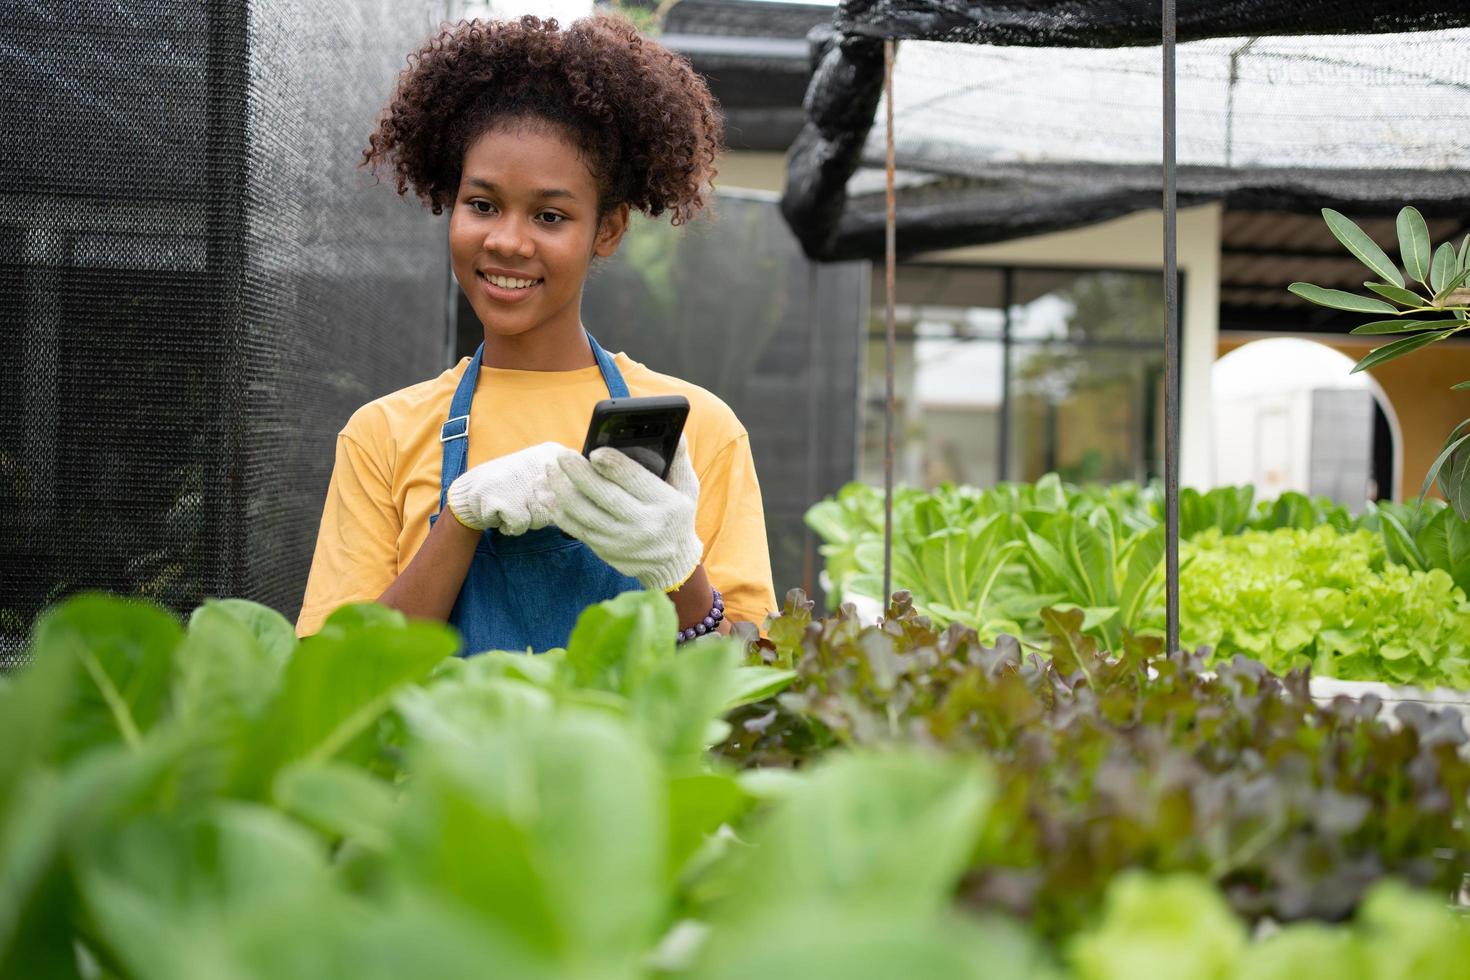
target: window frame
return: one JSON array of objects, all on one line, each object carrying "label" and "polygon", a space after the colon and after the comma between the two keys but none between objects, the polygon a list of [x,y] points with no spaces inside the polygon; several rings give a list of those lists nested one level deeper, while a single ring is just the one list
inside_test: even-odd
[{"label": "window frame", "polygon": [[[1077,263],[976,263],[951,260],[899,261],[898,268],[924,268],[957,271],[998,273],[1001,277],[1001,333],[999,338],[958,334],[945,339],[957,342],[1000,344],[1002,365],[996,471],[1002,481],[1010,480],[1011,446],[1012,353],[1015,346],[1038,347],[1062,342],[1055,339],[1015,338],[1012,334],[1016,273],[1023,272],[1074,274],[1089,273],[1125,273],[1162,279],[1164,266],[1130,265],[1092,265]],[[1077,347],[1163,351],[1167,322],[1166,309],[1159,340],[1078,340],[1065,342]],[[1176,376],[1181,378],[1181,403],[1184,396],[1181,370],[1188,338],[1185,323],[1185,311],[1182,305],[1179,311],[1180,341],[1176,356]],[[866,396],[866,364],[864,360],[860,402],[859,441],[866,428],[869,400]],[[869,328],[864,337],[863,351],[870,341],[886,341],[886,332]],[[868,324],[875,323],[873,300],[881,297],[881,291],[870,288]],[[1185,272],[1181,268],[1176,275],[1177,295],[1185,296]],[[1152,399],[1145,399],[1145,417],[1156,415],[1155,428],[1162,422],[1161,413],[1152,412]],[[1144,462],[1144,480],[1162,479],[1162,471],[1154,474]],[[920,338],[915,335],[895,338],[897,343],[913,343]],[[1145,432],[1145,461],[1149,458],[1147,443],[1152,434]],[[1164,376],[1166,365],[1160,365],[1160,378]],[[1161,303],[1166,301],[1161,290]]]}]

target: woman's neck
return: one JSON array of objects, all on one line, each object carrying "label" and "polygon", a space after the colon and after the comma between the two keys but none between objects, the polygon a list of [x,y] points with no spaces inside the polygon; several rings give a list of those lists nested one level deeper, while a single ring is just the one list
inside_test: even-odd
[{"label": "woman's neck", "polygon": [[580,321],[575,321],[566,327],[547,325],[515,335],[505,336],[486,331],[482,364],[487,367],[512,370],[552,372],[583,369],[597,364]]}]

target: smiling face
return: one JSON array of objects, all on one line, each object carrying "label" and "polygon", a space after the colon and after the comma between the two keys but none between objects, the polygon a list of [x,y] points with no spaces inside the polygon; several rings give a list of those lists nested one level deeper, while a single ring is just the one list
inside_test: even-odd
[{"label": "smiling face", "polygon": [[581,338],[580,307],[583,283],[593,257],[613,255],[628,224],[626,204],[598,220],[598,184],[575,146],[551,125],[522,120],[492,129],[471,143],[464,156],[461,180],[448,227],[453,273],[485,328],[488,355],[497,340],[521,347],[544,344],[572,345]]}]

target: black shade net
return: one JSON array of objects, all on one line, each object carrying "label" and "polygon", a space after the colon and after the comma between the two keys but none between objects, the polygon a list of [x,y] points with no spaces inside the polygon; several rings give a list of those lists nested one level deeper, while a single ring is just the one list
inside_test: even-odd
[{"label": "black shade net", "polygon": [[[849,0],[843,3],[836,21],[838,30],[846,36],[880,39],[916,39],[1016,46],[1093,48],[1159,44],[1162,4],[1152,0]],[[1440,0],[1273,0],[1175,0],[1177,36],[1180,41],[1217,37],[1388,33],[1445,29],[1470,24],[1470,14]]]},{"label": "black shade net", "polygon": [[[828,259],[878,256],[883,245],[883,133],[872,124],[881,107],[882,37],[907,38],[899,45],[894,87],[900,252],[907,253],[1000,240],[1082,225],[1160,205],[1161,67],[1158,40],[1159,8],[1155,3],[854,3],[840,7],[834,28],[814,32],[815,71],[806,99],[808,122],[790,152],[783,211],[809,255]],[[1237,208],[1306,211],[1329,205],[1363,215],[1390,213],[1411,202],[1430,215],[1458,215],[1470,210],[1470,63],[1461,54],[1470,44],[1470,7],[1348,2],[1284,5],[1263,2],[1179,3],[1178,182],[1181,207],[1216,200]]]},{"label": "black shade net", "polygon": [[442,369],[448,350],[443,226],[356,167],[368,135],[406,57],[431,27],[423,6],[386,0],[310,5],[280,0],[94,4],[43,2],[0,6],[0,116],[7,122],[7,147],[0,159],[0,592],[0,667],[17,655],[35,613],[51,601],[83,588],[139,593],[183,612],[210,595],[244,595],[296,615],[339,429],[357,405]]}]

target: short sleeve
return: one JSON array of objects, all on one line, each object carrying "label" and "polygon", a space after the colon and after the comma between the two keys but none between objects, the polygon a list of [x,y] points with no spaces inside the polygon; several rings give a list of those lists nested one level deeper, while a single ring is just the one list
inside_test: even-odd
[{"label": "short sleeve", "polygon": [[334,467],[330,481],[302,607],[295,629],[300,637],[316,632],[329,614],[344,603],[376,600],[397,577],[397,546],[402,520],[391,493],[391,476],[385,465],[345,432],[338,435]]},{"label": "short sleeve", "polygon": [[705,546],[704,564],[710,583],[724,595],[727,618],[763,625],[766,616],[776,608],[761,495],[747,435],[742,433],[723,448],[700,476],[700,494],[696,528]]}]

